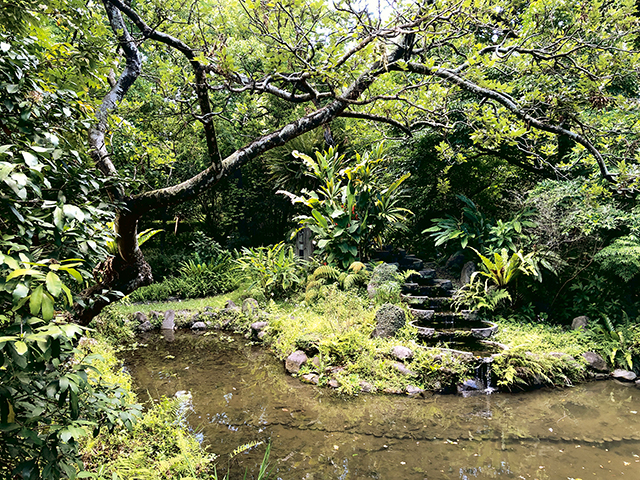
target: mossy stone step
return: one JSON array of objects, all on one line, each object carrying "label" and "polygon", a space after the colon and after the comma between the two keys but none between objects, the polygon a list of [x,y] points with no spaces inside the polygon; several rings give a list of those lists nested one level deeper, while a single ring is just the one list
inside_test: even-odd
[{"label": "mossy stone step", "polygon": [[406,303],[414,308],[418,308],[431,309],[437,311],[446,311],[452,309],[453,297],[434,297],[424,296],[402,295],[402,298]]},{"label": "mossy stone step", "polygon": [[417,296],[442,297],[451,297],[453,293],[453,286],[451,280],[441,279],[435,279],[431,281],[432,285],[421,285],[415,282],[409,282],[404,284],[402,289],[404,294],[411,294]]}]

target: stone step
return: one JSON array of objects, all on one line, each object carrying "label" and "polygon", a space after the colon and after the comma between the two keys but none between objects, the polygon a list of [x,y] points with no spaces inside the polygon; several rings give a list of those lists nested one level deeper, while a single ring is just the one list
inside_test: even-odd
[{"label": "stone step", "polygon": [[407,294],[411,294],[415,296],[444,297],[450,297],[454,294],[453,286],[450,280],[440,279],[433,279],[430,285],[421,285],[415,282],[410,282],[403,284],[402,293]]},{"label": "stone step", "polygon": [[424,263],[421,259],[411,255],[408,255],[398,261],[401,270],[414,270],[418,271],[423,269]]},{"label": "stone step", "polygon": [[414,308],[420,308],[429,309],[437,311],[446,311],[451,309],[453,301],[452,297],[434,297],[424,296],[402,295],[402,299],[408,304]]},{"label": "stone step", "polygon": [[475,318],[470,312],[466,311],[457,312],[447,311],[436,311],[432,309],[414,308],[409,307],[409,311],[414,317],[414,318],[423,322],[428,321],[438,325],[455,327],[456,322],[463,322]]},{"label": "stone step", "polygon": [[434,269],[417,269],[419,273],[410,275],[407,280],[411,283],[417,283],[423,285],[430,285],[435,278],[436,273]]}]

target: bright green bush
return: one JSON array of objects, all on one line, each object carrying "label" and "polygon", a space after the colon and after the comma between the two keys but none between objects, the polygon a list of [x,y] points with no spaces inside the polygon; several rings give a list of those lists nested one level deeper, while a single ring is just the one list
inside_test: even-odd
[{"label": "bright green bush", "polygon": [[307,264],[296,256],[292,246],[287,246],[282,242],[272,246],[249,248],[243,247],[236,261],[237,267],[245,276],[249,280],[255,282],[248,290],[257,285],[264,293],[267,298],[279,298],[291,293],[301,287]]}]

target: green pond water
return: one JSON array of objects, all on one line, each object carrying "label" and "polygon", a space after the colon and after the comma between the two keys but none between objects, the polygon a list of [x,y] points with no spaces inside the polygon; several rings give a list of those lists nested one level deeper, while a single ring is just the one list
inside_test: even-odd
[{"label": "green pond water", "polygon": [[[141,339],[146,345],[126,354],[125,363],[132,375],[141,399],[175,395],[179,390],[191,393],[189,424],[213,453],[221,455],[218,464],[226,469],[225,456],[240,445],[254,440],[271,441],[271,479],[497,479],[640,479],[640,389],[612,381],[595,382],[564,389],[469,397],[431,395],[421,398],[365,394],[347,399],[327,389],[305,384],[285,374],[283,364],[261,347],[245,345],[244,338],[218,332],[205,336],[183,331],[165,336],[157,332]],[[256,476],[265,447],[259,447],[235,457],[231,464],[232,478],[242,478],[246,468],[248,479]]]}]

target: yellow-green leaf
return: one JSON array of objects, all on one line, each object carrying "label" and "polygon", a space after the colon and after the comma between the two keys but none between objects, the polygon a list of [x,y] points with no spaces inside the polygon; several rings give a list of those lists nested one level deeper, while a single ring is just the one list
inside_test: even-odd
[{"label": "yellow-green leaf", "polygon": [[47,289],[55,298],[60,294],[62,287],[62,283],[60,279],[56,273],[52,271],[49,271],[46,277],[46,283]]},{"label": "yellow-green leaf", "polygon": [[27,351],[27,346],[25,342],[19,340],[14,343],[14,347],[18,355],[24,355]]}]

